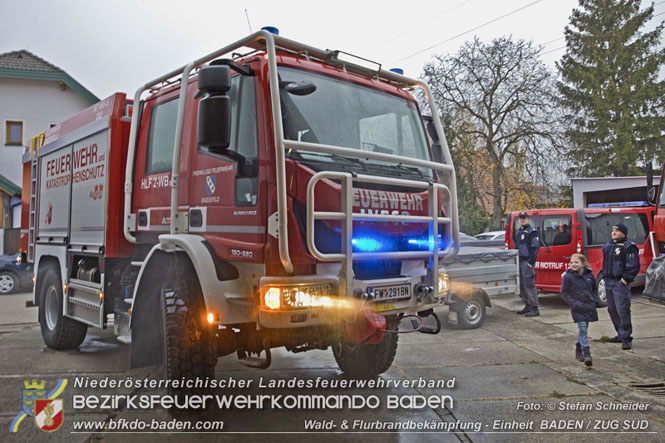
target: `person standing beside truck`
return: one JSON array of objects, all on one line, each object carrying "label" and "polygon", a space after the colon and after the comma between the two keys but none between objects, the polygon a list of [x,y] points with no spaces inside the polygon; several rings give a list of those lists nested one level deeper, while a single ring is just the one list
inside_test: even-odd
[{"label": "person standing beside truck", "polygon": [[535,265],[539,251],[540,243],[538,232],[530,225],[528,214],[523,211],[519,213],[519,220],[520,228],[515,234],[514,239],[514,244],[519,253],[519,262],[520,272],[519,276],[520,284],[520,296],[525,304],[524,308],[516,313],[523,314],[528,317],[532,317],[539,316],[539,308],[535,280]]},{"label": "person standing beside truck", "polygon": [[581,254],[572,254],[570,261],[570,266],[563,276],[560,292],[561,297],[570,307],[573,320],[578,326],[579,333],[576,345],[576,359],[584,362],[586,366],[592,366],[592,359],[590,353],[590,347],[588,337],[588,323],[598,321],[597,306],[600,302],[597,293],[597,288],[594,276],[592,270],[588,266],[588,262],[585,256]]},{"label": "person standing beside truck", "polygon": [[640,268],[638,248],[627,238],[628,228],[624,223],[618,222],[612,228],[612,239],[603,246],[603,273],[607,298],[608,312],[617,333],[615,337],[608,339],[613,343],[622,343],[622,350],[630,350],[632,346],[631,301],[630,285],[638,274]]}]

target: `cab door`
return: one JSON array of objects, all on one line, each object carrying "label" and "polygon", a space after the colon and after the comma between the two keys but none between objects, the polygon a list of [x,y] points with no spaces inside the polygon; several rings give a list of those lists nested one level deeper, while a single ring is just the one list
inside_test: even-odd
[{"label": "cab door", "polygon": [[578,231],[575,227],[572,213],[560,214],[542,215],[540,222],[541,246],[539,252],[537,263],[537,286],[542,289],[548,291],[559,291],[562,279],[561,275],[566,270],[572,254],[576,253]]},{"label": "cab door", "polygon": [[[266,237],[265,214],[265,199],[259,200],[259,123],[257,117],[257,100],[256,79],[254,75],[240,74],[233,71],[230,93],[232,115],[230,145],[226,150],[213,151],[203,147],[197,147],[195,139],[192,140],[191,173],[189,179],[189,232],[202,234],[220,259],[232,261],[263,262],[263,251]],[[197,131],[193,128],[193,138]]]}]

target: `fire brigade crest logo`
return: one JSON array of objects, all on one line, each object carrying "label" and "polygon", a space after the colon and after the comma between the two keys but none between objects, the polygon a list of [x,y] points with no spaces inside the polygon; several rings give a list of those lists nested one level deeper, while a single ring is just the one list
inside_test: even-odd
[{"label": "fire brigade crest logo", "polygon": [[57,384],[51,391],[47,393],[46,384],[44,380],[39,381],[35,379],[24,381],[24,388],[22,392],[22,411],[13,420],[10,427],[10,432],[14,433],[18,431],[20,423],[28,416],[33,417],[37,427],[43,431],[50,432],[57,430],[63,424],[64,404],[64,400],[56,398],[64,391],[67,384],[67,379],[59,379]]},{"label": "fire brigade crest logo", "polygon": [[46,399],[44,400],[36,400],[34,421],[37,427],[43,431],[48,432],[52,432],[58,429],[62,425],[63,419],[63,399]]},{"label": "fire brigade crest logo", "polygon": [[51,224],[52,220],[53,211],[53,207],[51,203],[49,202],[48,210],[46,214],[46,224],[49,225]]},{"label": "fire brigade crest logo", "polygon": [[525,240],[526,236],[525,234],[522,234],[520,239],[523,240]]},{"label": "fire brigade crest logo", "polygon": [[618,257],[621,253],[621,248],[616,248],[615,251],[615,253]]},{"label": "fire brigade crest logo", "polygon": [[212,195],[215,193],[216,187],[216,176],[212,175],[210,176],[206,176],[206,189],[207,195]]}]

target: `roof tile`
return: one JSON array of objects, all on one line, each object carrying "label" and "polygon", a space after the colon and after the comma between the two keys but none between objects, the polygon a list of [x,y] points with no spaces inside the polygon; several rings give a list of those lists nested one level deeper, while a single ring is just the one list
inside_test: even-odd
[{"label": "roof tile", "polygon": [[19,50],[0,54],[0,68],[23,70],[57,72],[61,71],[61,69],[26,50]]}]

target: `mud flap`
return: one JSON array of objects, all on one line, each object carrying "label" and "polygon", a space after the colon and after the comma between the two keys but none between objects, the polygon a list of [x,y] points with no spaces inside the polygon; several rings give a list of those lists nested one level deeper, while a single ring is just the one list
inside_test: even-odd
[{"label": "mud flap", "polygon": [[131,368],[162,365],[164,360],[164,351],[163,320],[164,310],[163,301],[159,296],[157,291],[152,291],[151,296],[138,297],[132,311],[131,348]]},{"label": "mud flap", "polygon": [[345,343],[352,343],[375,344],[379,343],[383,340],[386,327],[386,318],[370,309],[364,309],[354,321],[350,321],[345,323],[344,333],[343,338]]}]

